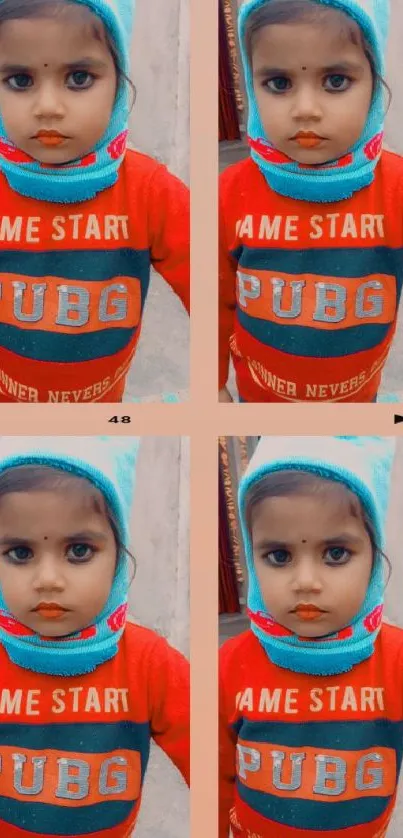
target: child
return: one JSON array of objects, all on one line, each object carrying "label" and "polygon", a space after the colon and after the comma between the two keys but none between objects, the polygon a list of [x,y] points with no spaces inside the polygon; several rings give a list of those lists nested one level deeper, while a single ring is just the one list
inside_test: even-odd
[{"label": "child", "polygon": [[382,623],[384,581],[383,564],[384,529],[393,447],[391,440],[377,438],[273,437],[261,439],[240,485],[239,504],[249,577],[248,610],[252,629],[226,642],[221,649],[220,680],[220,838],[227,838],[230,820],[233,835],[257,838],[318,838],[324,834],[330,838],[382,838],[393,810],[402,754],[403,690],[403,630]]},{"label": "child", "polygon": [[221,177],[220,314],[220,401],[232,400],[226,387],[231,352],[241,401],[262,402],[332,401],[337,402],[375,402],[382,372],[394,335],[402,282],[401,255],[403,232],[400,207],[403,164],[400,157],[382,149],[385,104],[384,59],[389,17],[389,0],[247,0],[240,9],[239,32],[249,110],[248,135],[251,157],[226,169]]},{"label": "child", "polygon": [[136,439],[121,441],[102,438],[47,438],[1,437],[0,442],[0,768],[0,823],[7,838],[31,836],[75,836],[129,838],[138,814],[152,736],[189,781],[189,671],[188,662],[155,632],[126,621],[129,580],[128,524],[135,469]]},{"label": "child", "polygon": [[0,275],[0,402],[122,402],[126,376],[137,346],[152,264],[189,308],[189,200],[187,188],[162,165],[143,154],[126,149],[129,108],[129,50],[134,0],[0,0]]}]

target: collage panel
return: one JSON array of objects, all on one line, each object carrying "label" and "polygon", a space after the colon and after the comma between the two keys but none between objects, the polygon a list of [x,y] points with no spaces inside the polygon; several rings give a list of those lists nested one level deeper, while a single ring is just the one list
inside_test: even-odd
[{"label": "collage panel", "polygon": [[353,836],[401,838],[403,822],[403,793],[399,778],[402,754],[403,691],[402,678],[403,626],[401,603],[403,572],[400,560],[402,512],[403,446],[401,438],[374,436],[266,436],[258,437],[219,437],[219,799],[220,815],[219,838],[269,838]]},{"label": "collage panel", "polygon": [[219,0],[219,155],[220,161],[219,220],[219,401],[259,403],[365,403],[402,401],[403,381],[401,366],[403,328],[399,308],[402,285],[401,181],[402,177],[401,105],[403,93],[400,66],[400,47],[403,29],[402,3],[394,0]]},{"label": "collage panel", "polygon": [[190,280],[189,243],[189,0],[149,0],[0,0],[0,402],[64,404],[181,401],[188,398]]},{"label": "collage panel", "polygon": [[189,838],[189,533],[189,440],[184,437],[135,437],[1,436],[0,441],[0,820],[1,834],[10,838],[42,837],[128,838],[134,834],[141,838]]},{"label": "collage panel", "polygon": [[[0,834],[6,838],[387,838],[402,838],[403,637],[401,545],[403,446],[393,423],[403,422],[402,329],[401,119],[403,14],[400,0],[84,0],[0,0],[0,667]],[[219,402],[254,404],[250,411],[217,409],[215,303],[219,274]],[[192,164],[192,319],[190,323],[190,155]],[[262,406],[311,402],[287,420],[288,409]],[[193,330],[192,397],[189,380],[189,329]],[[211,151],[219,133],[219,173]],[[219,124],[206,103],[218,102]],[[252,436],[263,427],[271,436]]]}]

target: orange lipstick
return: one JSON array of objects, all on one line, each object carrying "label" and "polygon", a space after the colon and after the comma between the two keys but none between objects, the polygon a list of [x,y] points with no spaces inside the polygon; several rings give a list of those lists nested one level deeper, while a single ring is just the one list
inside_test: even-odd
[{"label": "orange lipstick", "polygon": [[324,138],[319,136],[312,132],[300,132],[292,138],[294,140],[300,145],[304,148],[310,149],[311,148],[316,148],[322,142]]},{"label": "orange lipstick", "polygon": [[63,143],[67,138],[58,132],[41,130],[43,131],[39,131],[35,138],[44,145],[50,147],[54,147],[59,145]]},{"label": "orange lipstick", "polygon": [[57,603],[47,602],[42,602],[33,610],[36,612],[42,617],[49,620],[60,619],[66,612],[67,614],[67,609],[64,608]]},{"label": "orange lipstick", "polygon": [[306,621],[313,621],[319,619],[322,614],[327,613],[320,609],[316,606],[311,604],[301,604],[295,608],[293,613],[296,613],[299,619]]}]

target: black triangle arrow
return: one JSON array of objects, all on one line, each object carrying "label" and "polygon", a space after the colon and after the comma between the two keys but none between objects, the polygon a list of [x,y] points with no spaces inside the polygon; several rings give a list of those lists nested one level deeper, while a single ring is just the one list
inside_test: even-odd
[{"label": "black triangle arrow", "polygon": [[395,414],[394,417],[394,424],[396,424],[403,423],[403,415]]}]

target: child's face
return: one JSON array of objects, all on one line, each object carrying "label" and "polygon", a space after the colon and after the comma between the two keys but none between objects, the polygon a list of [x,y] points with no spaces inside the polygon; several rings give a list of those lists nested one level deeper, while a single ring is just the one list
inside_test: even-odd
[{"label": "child's face", "polygon": [[252,539],[255,568],[262,596],[267,609],[276,621],[299,636],[316,637],[330,634],[350,624],[362,606],[370,579],[373,559],[370,538],[361,520],[325,497],[295,495],[285,497],[265,498],[254,510],[252,522]]},{"label": "child's face", "polygon": [[[107,518],[95,509],[93,503],[81,493],[75,494],[61,488],[53,491],[11,493],[0,498],[0,587],[9,610],[17,620],[43,636],[56,637],[74,633],[93,623],[107,602],[114,577],[117,551],[113,532]],[[55,603],[55,612],[34,610],[42,603]],[[58,615],[56,605],[66,609]]]},{"label": "child's face", "polygon": [[[96,38],[88,26],[80,25],[73,13],[58,19],[29,19],[8,21],[0,26],[0,110],[8,137],[14,144],[39,162],[58,165],[81,158],[91,150],[104,134],[110,119],[115,98],[117,81],[113,59],[106,44]],[[49,136],[39,135],[41,131],[58,133]]]},{"label": "child's face", "polygon": [[[341,157],[357,142],[364,128],[372,99],[373,81],[370,64],[362,48],[341,37],[335,37],[329,27],[300,24],[265,26],[257,33],[253,50],[252,64],[255,95],[265,134],[276,148],[297,162],[305,164],[321,164]],[[323,139],[308,138],[299,142],[295,138],[299,132],[312,133]]]}]

